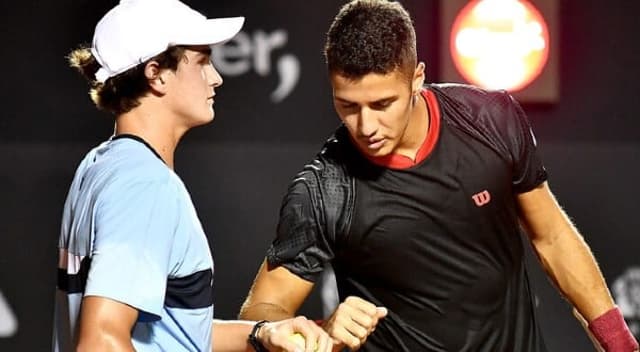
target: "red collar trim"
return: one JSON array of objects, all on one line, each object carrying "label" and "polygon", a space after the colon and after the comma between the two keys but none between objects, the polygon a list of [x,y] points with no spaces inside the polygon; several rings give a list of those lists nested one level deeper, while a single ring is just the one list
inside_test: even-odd
[{"label": "red collar trim", "polygon": [[380,157],[375,157],[364,154],[366,157],[375,164],[384,167],[394,169],[406,169],[414,166],[425,160],[432,152],[438,140],[440,129],[440,111],[438,102],[433,92],[426,89],[423,89],[421,93],[426,102],[429,117],[430,121],[427,135],[416,155],[416,159],[415,161],[406,156],[398,154],[391,154]]}]

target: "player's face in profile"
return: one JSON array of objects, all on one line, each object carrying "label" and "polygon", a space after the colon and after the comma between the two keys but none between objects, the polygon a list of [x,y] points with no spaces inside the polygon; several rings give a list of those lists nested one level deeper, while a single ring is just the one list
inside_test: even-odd
[{"label": "player's face in profile", "polygon": [[354,141],[362,152],[375,157],[384,156],[394,152],[403,140],[411,116],[412,96],[412,82],[401,71],[396,70],[387,74],[370,73],[357,80],[348,79],[338,74],[332,74],[330,78],[333,89],[333,102],[338,115],[349,131]]},{"label": "player's face in profile", "polygon": [[188,128],[204,124],[211,121],[214,116],[213,106],[215,93],[214,88],[220,86],[223,81],[220,75],[213,66],[210,57],[210,48],[207,46],[196,46],[192,47],[187,47],[180,61],[176,70],[171,77],[171,86],[167,97],[171,102],[171,108],[182,120],[181,122]]}]

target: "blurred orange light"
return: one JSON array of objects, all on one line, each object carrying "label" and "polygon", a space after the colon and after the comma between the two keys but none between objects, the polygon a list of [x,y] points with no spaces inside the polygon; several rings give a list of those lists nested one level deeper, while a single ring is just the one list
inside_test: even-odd
[{"label": "blurred orange light", "polygon": [[460,11],[453,24],[451,34],[450,49],[454,64],[463,78],[473,84],[490,89],[505,89],[511,91],[521,90],[539,76],[547,61],[549,54],[549,32],[546,22],[538,10],[526,0],[472,0]]}]

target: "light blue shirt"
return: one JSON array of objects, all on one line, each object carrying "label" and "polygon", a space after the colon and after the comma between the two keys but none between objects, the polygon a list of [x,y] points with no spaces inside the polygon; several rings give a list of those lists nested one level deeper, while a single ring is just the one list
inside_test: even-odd
[{"label": "light blue shirt", "polygon": [[134,137],[121,136],[105,142],[88,153],[78,168],[65,202],[59,246],[60,255],[53,343],[53,351],[66,351],[72,349],[81,299],[85,296],[100,296],[124,303],[139,310],[139,317],[132,331],[132,343],[137,351],[211,351],[213,262],[207,240],[188,193],[180,178],[169,168],[145,142]]}]

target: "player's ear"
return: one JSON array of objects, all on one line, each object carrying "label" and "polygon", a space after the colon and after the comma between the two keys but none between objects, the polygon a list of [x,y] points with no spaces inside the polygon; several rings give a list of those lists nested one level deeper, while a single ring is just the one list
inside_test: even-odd
[{"label": "player's ear", "polygon": [[163,71],[165,70],[160,69],[158,62],[151,60],[145,66],[144,73],[149,85],[153,91],[161,94],[165,93],[167,88],[165,80],[163,77]]},{"label": "player's ear", "polygon": [[413,76],[412,83],[412,91],[414,95],[418,95],[421,90],[424,84],[425,80],[425,66],[424,62],[419,62],[415,69]]}]

